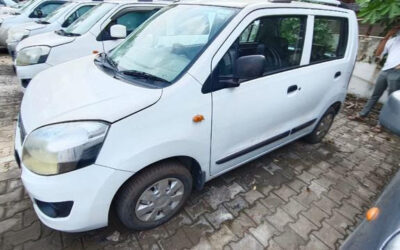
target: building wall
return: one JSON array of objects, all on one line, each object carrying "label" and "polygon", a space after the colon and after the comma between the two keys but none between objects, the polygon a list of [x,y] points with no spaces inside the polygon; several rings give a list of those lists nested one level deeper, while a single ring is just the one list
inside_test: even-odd
[{"label": "building wall", "polygon": [[[376,63],[374,53],[382,37],[372,36],[367,37],[362,35],[359,38],[359,49],[358,56],[354,71],[349,86],[348,92],[362,98],[369,98],[374,88],[376,79],[380,71],[381,66]],[[387,96],[386,92],[380,100],[380,102],[384,102],[387,100]]]}]

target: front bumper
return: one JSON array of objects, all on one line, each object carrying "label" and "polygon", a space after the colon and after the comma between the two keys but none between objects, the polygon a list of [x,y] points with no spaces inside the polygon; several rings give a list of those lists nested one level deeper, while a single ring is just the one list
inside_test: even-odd
[{"label": "front bumper", "polygon": [[0,27],[0,46],[5,47],[7,46],[6,40],[8,39],[8,28]]},{"label": "front bumper", "polygon": [[7,43],[7,46],[8,52],[11,56],[14,62],[16,55],[16,47],[18,43],[19,42],[13,42],[11,43]]},{"label": "front bumper", "polygon": [[21,84],[22,88],[26,88],[25,84],[22,84],[22,80],[32,79],[34,76],[42,71],[47,69],[51,67],[52,66],[46,63],[40,63],[42,64],[38,64],[23,66],[19,66],[15,65],[16,73],[19,80]]},{"label": "front bumper", "polygon": [[[62,231],[71,232],[77,232],[90,230],[106,226],[108,223],[109,210],[113,199],[119,188],[126,180],[132,176],[132,173],[97,165],[96,164],[63,174],[51,176],[43,176],[33,173],[20,163],[22,171],[21,179],[33,203],[33,207],[39,218],[44,224],[51,228]],[[37,201],[49,203],[67,202],[72,200],[73,204],[66,217],[59,217],[55,218],[47,215],[42,211]],[[22,148],[18,127],[17,125],[15,140],[16,158],[20,159]]]}]

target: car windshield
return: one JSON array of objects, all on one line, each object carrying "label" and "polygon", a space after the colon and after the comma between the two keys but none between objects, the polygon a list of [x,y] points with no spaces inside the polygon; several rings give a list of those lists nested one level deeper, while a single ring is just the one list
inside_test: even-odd
[{"label": "car windshield", "polygon": [[81,35],[85,33],[96,23],[110,11],[117,4],[109,3],[103,3],[94,7],[79,18],[69,26],[68,27],[65,31],[67,33],[79,35]]},{"label": "car windshield", "polygon": [[47,23],[52,23],[56,21],[62,14],[63,13],[69,9],[72,3],[70,2],[69,2],[62,5],[54,11],[44,18],[39,20],[42,22]]},{"label": "car windshield", "polygon": [[168,83],[174,82],[196,59],[198,56],[214,38],[224,26],[238,11],[238,9],[224,7],[197,5],[185,5],[172,5],[161,10],[142,25],[109,55],[109,60],[113,66],[117,68],[118,72],[128,74],[133,77],[143,78],[148,77],[155,79],[163,80]]}]

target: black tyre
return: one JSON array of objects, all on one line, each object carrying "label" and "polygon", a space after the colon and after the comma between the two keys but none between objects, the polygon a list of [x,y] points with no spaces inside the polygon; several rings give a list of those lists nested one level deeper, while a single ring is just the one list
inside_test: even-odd
[{"label": "black tyre", "polygon": [[116,198],[115,205],[116,213],[123,225],[132,230],[147,230],[158,226],[167,221],[177,213],[186,201],[190,194],[192,189],[192,177],[189,170],[177,161],[165,161],[153,165],[125,183]]},{"label": "black tyre", "polygon": [[313,131],[313,132],[308,135],[304,137],[304,140],[309,143],[313,144],[321,142],[328,132],[333,122],[333,121],[336,114],[335,108],[331,107],[325,113],[322,117]]}]

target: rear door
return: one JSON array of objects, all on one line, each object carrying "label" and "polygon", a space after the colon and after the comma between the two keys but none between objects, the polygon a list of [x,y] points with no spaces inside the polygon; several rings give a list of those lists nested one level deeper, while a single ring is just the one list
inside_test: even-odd
[{"label": "rear door", "polygon": [[353,67],[354,63],[351,54],[355,49],[350,47],[348,42],[355,39],[349,39],[350,32],[354,32],[354,27],[349,26],[350,22],[346,13],[323,11],[315,10],[310,17],[310,31],[306,44],[308,52],[304,59],[305,67],[302,69],[303,73],[308,75],[307,81],[297,81],[301,90],[301,94],[296,108],[302,112],[302,116],[308,117],[308,120],[319,119],[323,114],[331,105],[339,100],[343,100]]}]

